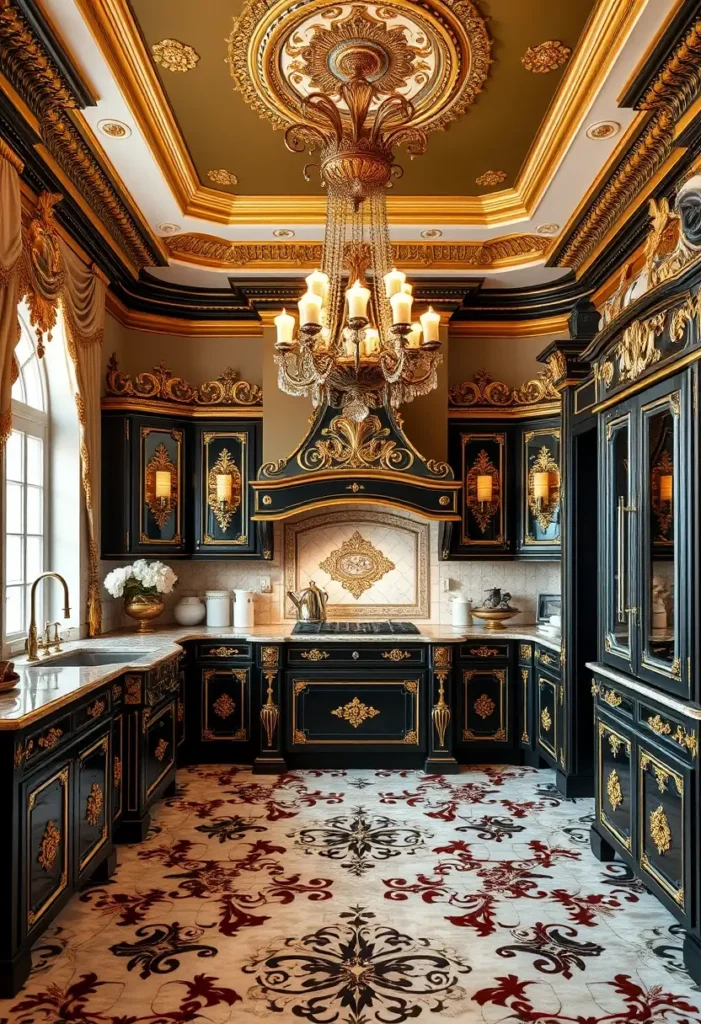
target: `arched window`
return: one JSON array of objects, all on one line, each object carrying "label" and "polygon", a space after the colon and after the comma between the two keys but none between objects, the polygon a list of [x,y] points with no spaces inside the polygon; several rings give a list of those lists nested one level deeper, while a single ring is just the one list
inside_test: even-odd
[{"label": "arched window", "polygon": [[[12,431],[5,449],[5,534],[4,584],[5,608],[4,629],[7,642],[26,636],[29,625],[29,590],[31,583],[48,565],[47,543],[49,535],[47,491],[48,487],[48,393],[43,365],[37,356],[34,332],[29,322],[29,312],[24,302],[19,308],[21,335],[15,350],[16,363],[19,373],[12,389]],[[42,592],[40,587],[37,597],[37,624],[43,623]]]}]

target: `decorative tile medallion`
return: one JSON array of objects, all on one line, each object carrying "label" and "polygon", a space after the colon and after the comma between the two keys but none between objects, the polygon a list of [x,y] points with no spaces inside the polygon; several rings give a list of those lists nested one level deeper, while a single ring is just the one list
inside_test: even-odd
[{"label": "decorative tile medallion", "polygon": [[494,711],[496,706],[493,700],[483,693],[475,701],[473,707],[477,715],[484,719],[489,718]]},{"label": "decorative tile medallion", "polygon": [[489,170],[476,178],[476,184],[485,187],[492,187],[502,183],[507,178],[507,173],[502,170]]},{"label": "decorative tile medallion", "polygon": [[338,582],[357,599],[376,582],[389,572],[395,568],[395,564],[387,558],[356,530],[351,538],[343,542],[340,548],[335,550],[320,564],[320,568],[327,572],[332,579]]}]

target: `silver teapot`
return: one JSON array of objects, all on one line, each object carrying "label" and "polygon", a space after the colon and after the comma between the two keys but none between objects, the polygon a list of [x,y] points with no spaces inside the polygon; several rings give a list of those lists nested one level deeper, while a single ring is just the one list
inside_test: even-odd
[{"label": "silver teapot", "polygon": [[328,601],[328,594],[317,587],[310,579],[309,586],[300,592],[287,591],[288,596],[296,606],[298,621],[326,621],[326,605]]}]

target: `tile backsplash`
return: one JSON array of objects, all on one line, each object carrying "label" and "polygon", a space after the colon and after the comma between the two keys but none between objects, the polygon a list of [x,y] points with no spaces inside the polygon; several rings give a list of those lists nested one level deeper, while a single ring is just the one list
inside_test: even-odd
[{"label": "tile backsplash", "polygon": [[[429,540],[429,622],[449,624],[451,620],[451,597],[458,594],[470,600],[475,608],[483,602],[486,589],[498,587],[511,593],[513,605],[521,610],[521,614],[512,620],[513,624],[535,622],[537,595],[541,593],[560,594],[560,562],[439,561],[437,557],[438,545],[438,525],[431,523]],[[197,594],[203,597],[205,590],[242,588],[255,591],[255,623],[263,625],[283,620],[285,613],[284,524],[275,524],[275,557],[272,562],[227,560],[218,561],[174,560],[170,563],[179,577],[179,585],[167,600],[162,622],[173,622],[173,606],[182,595]],[[133,621],[123,614],[121,599],[113,599],[103,590],[103,632],[133,625]],[[380,586],[377,592],[377,617],[382,617],[387,595]],[[104,561],[101,566],[101,580],[116,563]],[[368,595],[364,595],[364,617],[373,618],[372,605],[365,603]],[[362,533],[368,529],[368,521],[358,517],[357,528]],[[343,525],[342,532],[344,539],[354,525],[348,519]],[[270,593],[261,593],[261,578],[268,578]],[[398,548],[392,552],[396,562]],[[342,617],[341,613],[334,612],[334,617]]]}]

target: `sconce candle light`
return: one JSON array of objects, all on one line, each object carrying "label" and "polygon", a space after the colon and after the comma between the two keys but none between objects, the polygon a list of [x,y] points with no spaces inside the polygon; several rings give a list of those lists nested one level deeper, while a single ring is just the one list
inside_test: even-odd
[{"label": "sconce candle light", "polygon": [[493,477],[490,475],[478,475],[476,481],[477,500],[483,505],[491,503],[493,494]]}]

